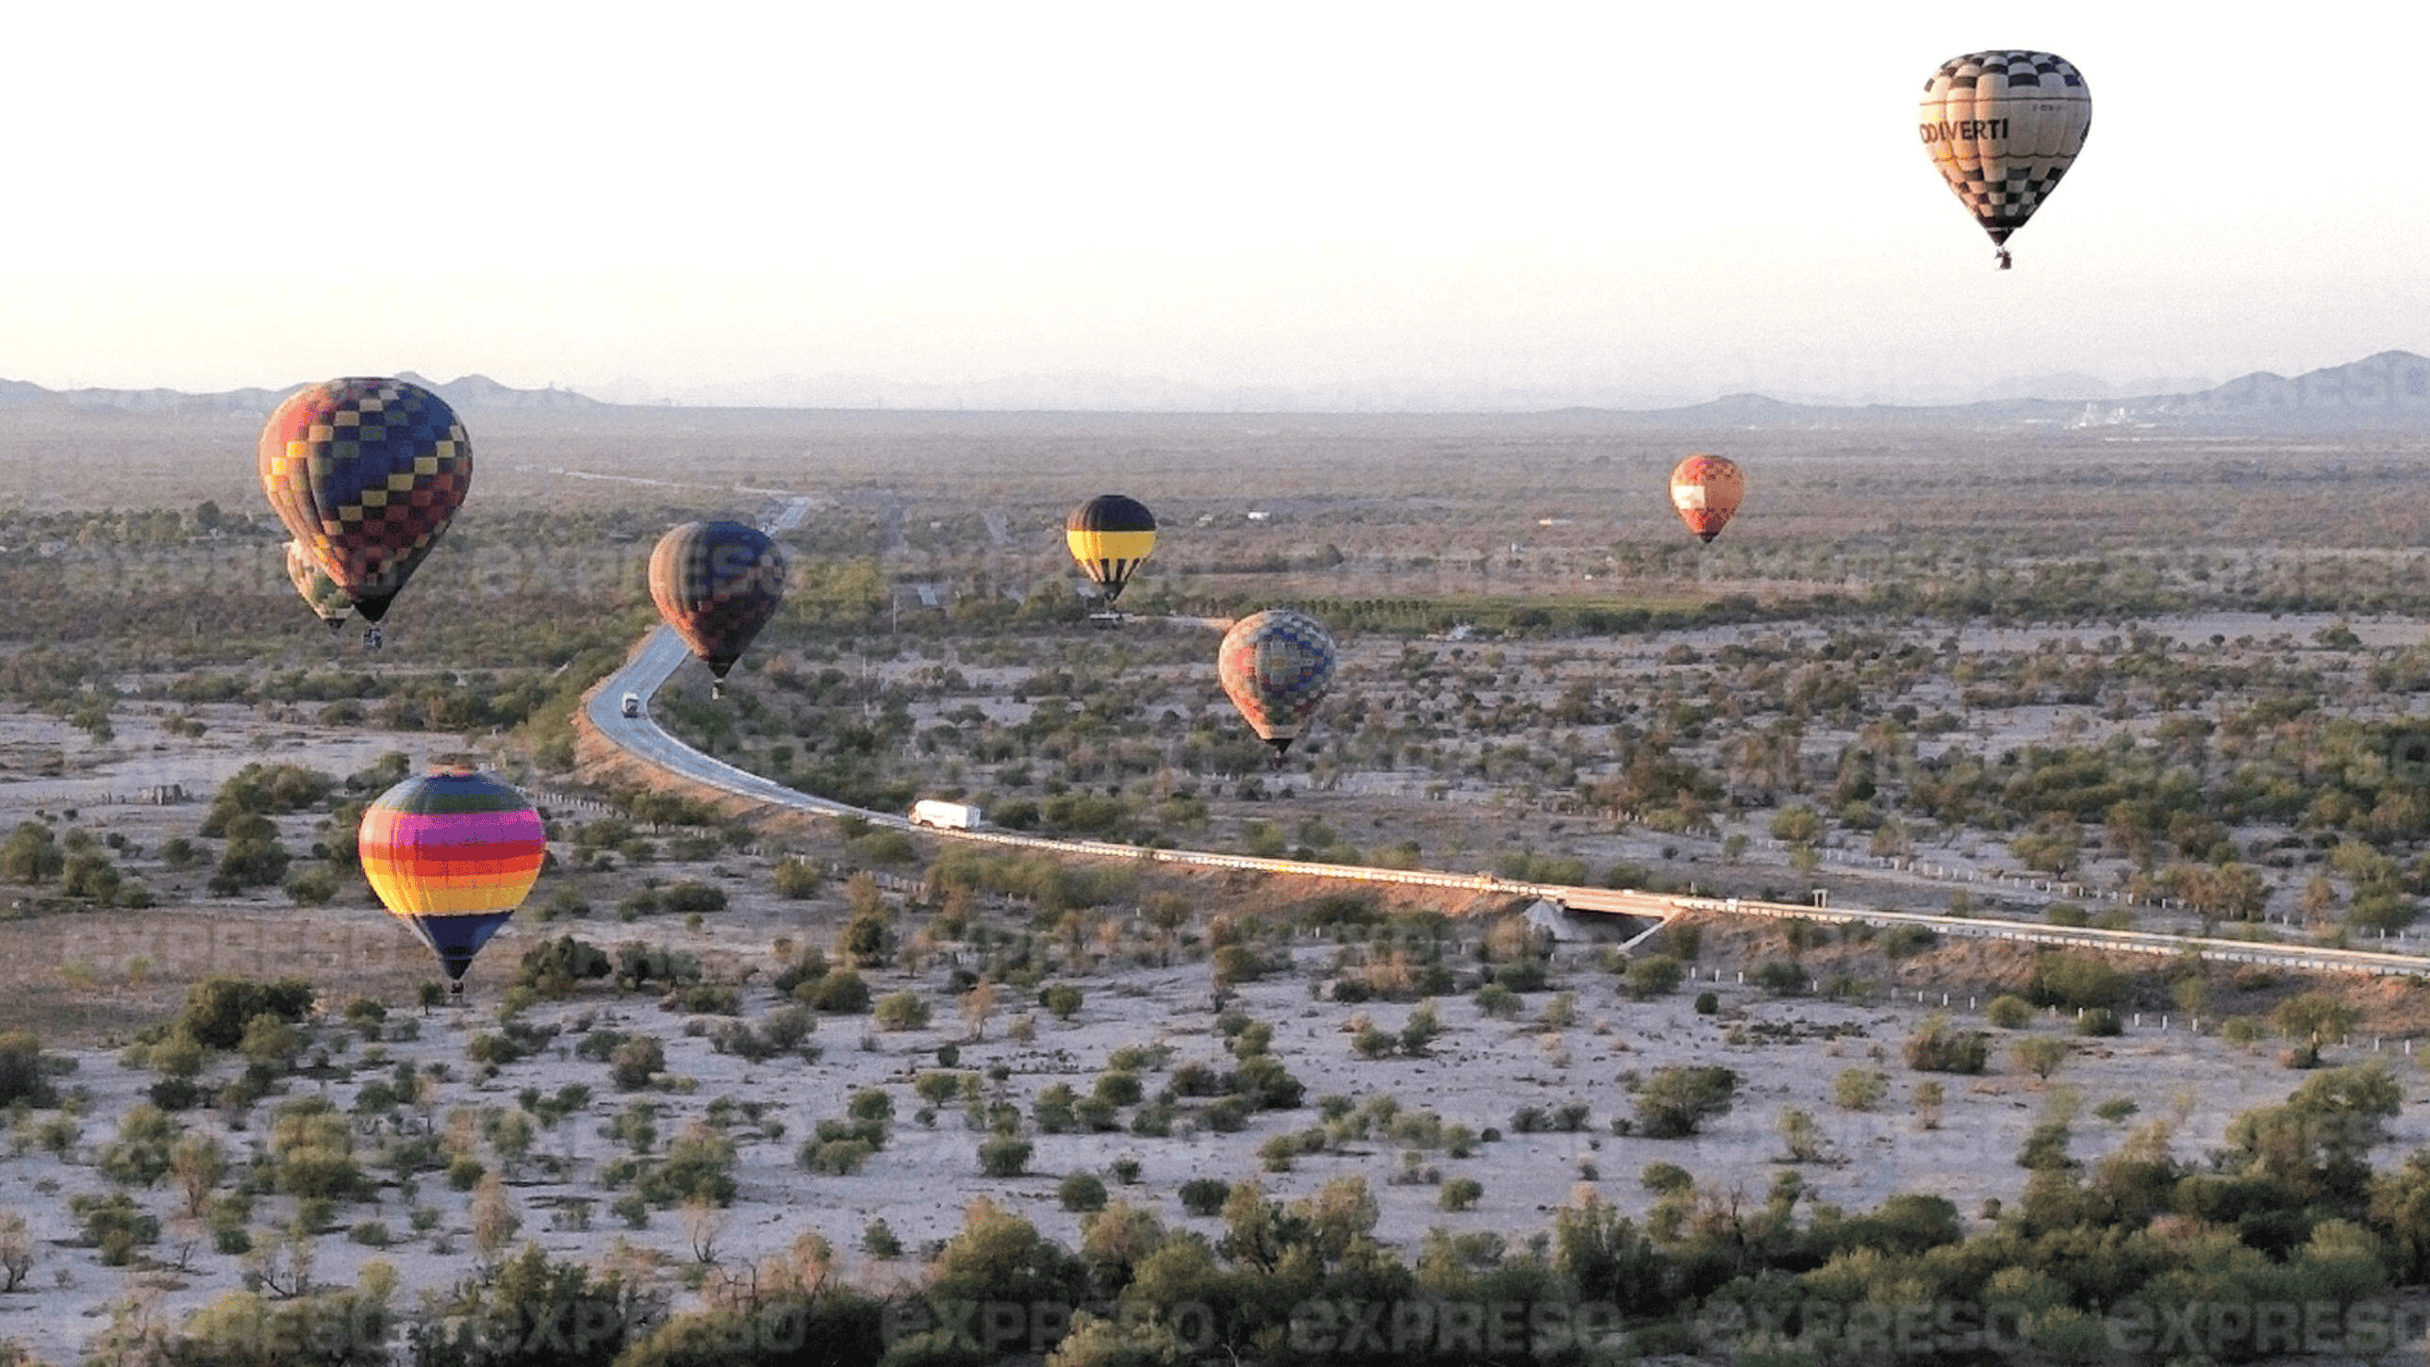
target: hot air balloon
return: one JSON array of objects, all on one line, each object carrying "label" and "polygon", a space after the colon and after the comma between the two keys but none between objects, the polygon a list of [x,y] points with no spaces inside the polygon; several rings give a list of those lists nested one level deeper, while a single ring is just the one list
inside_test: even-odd
[{"label": "hot air balloon", "polygon": [[[298,542],[366,619],[376,624],[445,529],[469,488],[472,453],[464,430],[445,401],[418,385],[386,378],[343,378],[304,388],[281,403],[264,426],[258,449],[259,472],[270,504]],[[366,642],[377,644],[376,625]]]},{"label": "hot air balloon", "polygon": [[655,547],[649,565],[649,586],[658,611],[716,676],[713,692],[722,695],[722,682],[744,649],[774,615],[781,603],[786,577],[785,558],[772,540],[752,526],[729,521],[691,522],[668,531]]},{"label": "hot air balloon", "polygon": [[1928,80],[1919,113],[1921,138],[1936,167],[1994,243],[2000,269],[2011,267],[2005,240],[2028,221],[2060,181],[2080,151],[2092,121],[2089,88],[2073,65],[2051,53],[2012,49],[1971,53],[1950,59]]},{"label": "hot air balloon", "polygon": [[1707,545],[1719,535],[1741,503],[1746,488],[1743,473],[1735,463],[1718,455],[1695,453],[1682,460],[1670,474],[1671,501],[1690,531]]},{"label": "hot air balloon", "polygon": [[353,609],[351,602],[336,584],[319,566],[297,541],[291,539],[285,545],[285,562],[287,574],[298,593],[334,634],[342,629]]},{"label": "hot air balloon", "polygon": [[1291,609],[1268,609],[1236,622],[1224,638],[1219,655],[1219,674],[1224,690],[1261,739],[1274,749],[1277,766],[1330,685],[1337,661],[1335,645],[1321,624],[1307,615]]},{"label": "hot air balloon", "polygon": [[1153,515],[1142,503],[1121,494],[1104,494],[1088,500],[1073,510],[1066,522],[1067,546],[1088,577],[1102,588],[1105,603],[1109,608],[1119,597],[1127,581],[1153,549],[1157,528]]},{"label": "hot air balloon", "polygon": [[456,993],[472,959],[531,891],[546,853],[542,821],[533,806],[507,784],[480,772],[469,762],[441,759],[427,774],[394,785],[365,810],[357,842],[363,871],[382,904],[434,950]]}]

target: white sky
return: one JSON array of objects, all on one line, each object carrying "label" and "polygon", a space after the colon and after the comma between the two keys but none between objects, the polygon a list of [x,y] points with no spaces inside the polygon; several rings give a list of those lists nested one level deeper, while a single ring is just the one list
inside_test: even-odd
[{"label": "white sky", "polygon": [[[800,4],[424,4],[367,8],[237,3],[225,6],[30,6],[12,15],[0,96],[0,376],[45,384],[218,389],[403,370],[595,389],[628,377],[658,388],[839,372],[945,385],[1070,371],[1287,388],[1375,379],[1709,392],[1889,393],[2073,370],[2114,380],[2310,370],[2394,347],[2430,353],[2430,179],[2419,171],[2420,86],[2406,68],[2430,43],[2430,7],[2343,0],[2259,9],[2214,3],[1511,5]],[[2097,107],[2085,154],[1997,273],[1989,244],[1933,171],[1913,129],[1922,82],[1946,56],[1996,45],[2051,49],[2085,70]]]}]

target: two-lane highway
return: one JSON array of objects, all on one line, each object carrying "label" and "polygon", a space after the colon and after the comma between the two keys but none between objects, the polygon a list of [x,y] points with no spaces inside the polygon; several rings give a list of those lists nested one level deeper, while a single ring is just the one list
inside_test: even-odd
[{"label": "two-lane highway", "polygon": [[[1101,858],[1121,858],[1382,884],[1434,887],[1554,901],[1572,910],[1662,919],[1693,911],[1928,928],[1940,934],[2157,955],[2191,954],[2212,961],[2265,964],[2291,969],[2395,975],[2430,975],[2430,959],[2409,955],[2243,940],[2062,927],[1993,918],[1958,917],[1841,907],[1827,909],[1748,900],[1516,882],[1485,874],[1355,867],[1210,852],[1144,848],[1090,840],[1057,840],[1002,831],[936,829],[934,836]],[[649,700],[690,654],[672,629],[661,626],[588,700],[584,715],[603,738],[644,762],[725,793],[798,811],[859,816],[879,827],[908,830],[913,824],[902,814],[869,811],[799,792],[716,760],[666,734],[650,716]],[[638,717],[621,715],[621,699],[630,692],[644,700]]]}]

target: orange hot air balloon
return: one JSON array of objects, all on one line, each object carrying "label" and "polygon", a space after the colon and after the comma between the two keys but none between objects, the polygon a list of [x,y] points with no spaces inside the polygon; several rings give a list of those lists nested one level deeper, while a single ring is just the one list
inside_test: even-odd
[{"label": "orange hot air balloon", "polygon": [[1708,545],[1718,536],[1740,506],[1745,490],[1745,478],[1736,463],[1714,454],[1696,453],[1679,462],[1670,475],[1670,490],[1673,504],[1690,531]]}]

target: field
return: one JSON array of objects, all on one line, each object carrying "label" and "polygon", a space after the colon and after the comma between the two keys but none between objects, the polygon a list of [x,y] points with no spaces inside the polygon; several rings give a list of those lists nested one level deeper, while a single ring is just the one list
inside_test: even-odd
[{"label": "field", "polygon": [[[2024,951],[1709,920],[1638,947],[1532,941],[1506,902],[1377,903],[1324,885],[1155,875],[1122,865],[985,859],[855,826],[707,811],[576,743],[572,703],[651,622],[640,567],[666,524],[807,500],[787,607],[714,703],[697,669],[660,695],[654,715],[698,746],[809,791],[898,812],[915,796],[962,797],[1014,829],[1561,881],[2406,947],[2430,879],[2430,591],[2423,588],[2430,468],[2417,442],[2292,442],[2105,428],[1664,431],[1608,414],[1497,418],[727,413],[477,414],[474,500],[396,609],[380,655],[323,632],[288,590],[250,468],[253,418],[0,413],[0,787],[0,909],[0,1029],[29,1031],[55,1070],[52,1104],[17,1107],[0,1208],[25,1214],[31,1267],[0,1303],[0,1335],[55,1363],[159,1331],[249,1285],[294,1305],[386,1261],[404,1317],[465,1314],[460,1283],[534,1242],[547,1257],[618,1270],[660,1315],[735,1304],[737,1279],[821,1234],[836,1282],[912,1305],[982,1197],[1069,1250],[1086,1246],[1087,1177],[1162,1226],[1238,1248],[1242,1217],[1189,1206],[1189,1180],[1250,1181],[1318,1223],[1346,1219],[1444,1296],[1560,1252],[1541,1236],[1589,1205],[1642,1222],[1680,1260],[1721,1221],[1789,1205],[1809,1239],[1904,1192],[1945,1197],[1964,1238],[1989,1240],[2050,1195],[2021,1156],[2056,1129],[2088,1176],[2136,1153],[2233,1173],[2241,1117],[2346,1064],[2386,1063],[2402,1105],[2364,1146],[2383,1175],[2425,1144],[2430,991],[2175,966],[2057,967]],[[404,763],[467,748],[542,798],[555,860],[523,913],[477,964],[465,1003],[424,1004],[428,954],[375,907],[350,864],[352,814]],[[1344,669],[1308,740],[1274,769],[1211,684],[1212,623],[1285,601],[1327,620]],[[160,1108],[162,1030],[212,974],[310,980],[317,1003],[286,1035],[209,1053],[191,1105]],[[1164,532],[1117,631],[1091,629],[1057,533],[1071,502],[1113,488],[1149,502]],[[1750,470],[1748,509],[1714,547],[1697,547],[1660,499],[1671,462],[1718,449]],[[270,816],[275,871],[205,829],[248,765],[301,767],[327,784]],[[2369,1224],[2392,1274],[2379,1304],[2421,1318],[2399,1221],[2320,1195],[2272,1251],[2289,1268],[2319,1227]],[[1734,1101],[1681,1139],[1646,1134],[1646,1090],[1666,1070],[1731,1069]],[[1722,1297],[1681,1322],[1629,1307],[1644,1348],[1714,1362],[1761,1346],[1709,1327]],[[1943,1012],[1993,1050],[1980,1074],[1916,1070],[1908,1047]],[[550,980],[527,955],[569,934],[617,972]],[[317,1193],[291,1174],[314,1144],[342,1147],[362,1179]],[[191,1197],[166,1151],[209,1139],[235,1161]],[[152,1240],[114,1241],[89,1212],[117,1192],[158,1223]],[[682,1157],[731,1177],[722,1201],[668,1175]],[[2326,1071],[2285,1068],[2321,1018]],[[2119,1035],[2075,1034],[2075,1005],[2115,1014]],[[857,956],[865,1000],[817,993]],[[1685,1198],[1640,1181],[1658,1163],[1693,1177]],[[2018,1351],[2065,1356],[2062,1315]],[[2022,1025],[1988,1020],[2001,995],[2037,1002]]]}]

